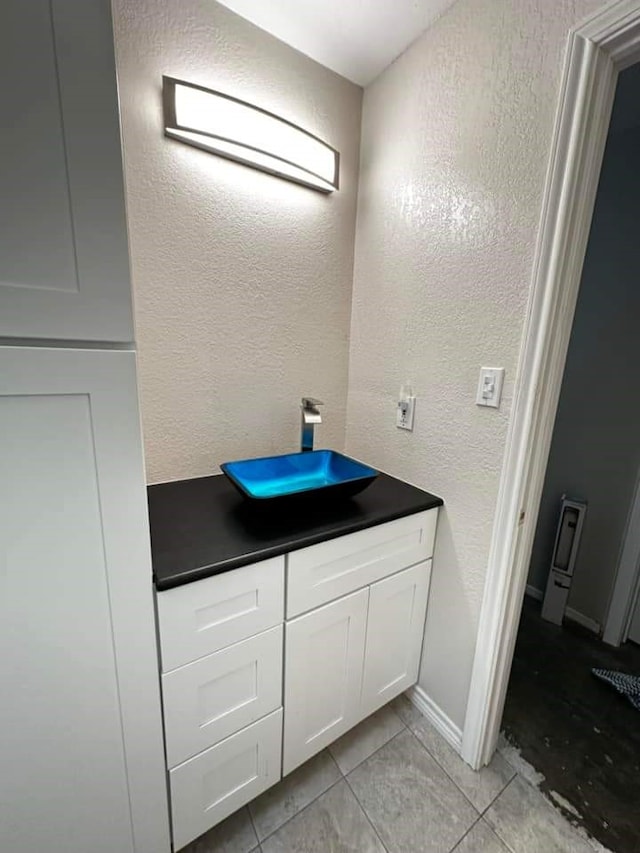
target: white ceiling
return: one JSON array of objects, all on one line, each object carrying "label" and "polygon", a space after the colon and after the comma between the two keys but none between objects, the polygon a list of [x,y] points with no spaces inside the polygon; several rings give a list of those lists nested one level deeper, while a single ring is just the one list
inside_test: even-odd
[{"label": "white ceiling", "polygon": [[223,5],[320,63],[362,86],[366,86],[448,7],[455,0],[219,0]]}]

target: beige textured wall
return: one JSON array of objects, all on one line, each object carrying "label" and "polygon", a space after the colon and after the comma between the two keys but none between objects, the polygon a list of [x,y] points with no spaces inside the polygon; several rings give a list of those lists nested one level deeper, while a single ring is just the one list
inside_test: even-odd
[{"label": "beige textured wall", "polygon": [[[211,473],[226,459],[297,450],[299,442],[299,398],[306,393],[325,400],[325,423],[318,429],[319,444],[340,448],[344,445],[349,331],[362,90],[209,0],[114,0],[114,11],[139,362],[139,379],[148,480],[155,482]],[[328,197],[162,137],[161,74],[168,74],[224,91],[260,105],[312,131],[341,151],[341,190]]]},{"label": "beige textured wall", "polygon": [[[463,725],[517,360],[525,314],[562,67],[569,28],[603,4],[598,0],[460,0],[365,91],[352,321],[346,451],[444,497],[445,507],[439,524],[420,684],[457,726]],[[506,383],[501,410],[476,408],[475,393],[480,365],[506,367]],[[398,431],[393,424],[398,387],[408,377],[418,398],[414,433]]]}]

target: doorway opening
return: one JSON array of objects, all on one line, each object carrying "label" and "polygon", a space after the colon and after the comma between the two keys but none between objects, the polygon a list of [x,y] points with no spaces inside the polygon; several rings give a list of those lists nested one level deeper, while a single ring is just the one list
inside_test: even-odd
[{"label": "doorway opening", "polygon": [[[640,523],[640,506],[636,498],[640,453],[640,364],[638,353],[640,307],[640,63],[620,72],[597,192],[545,477],[502,725],[508,741],[543,778],[540,787],[607,848],[624,853],[640,850],[640,816],[632,805],[640,800],[640,618],[635,596],[639,556],[636,549],[632,584],[622,583],[627,600],[613,607],[614,591],[620,584],[622,558]],[[596,676],[593,671],[637,677],[638,696],[635,703]],[[620,686],[633,687],[635,680],[622,679]]]}]

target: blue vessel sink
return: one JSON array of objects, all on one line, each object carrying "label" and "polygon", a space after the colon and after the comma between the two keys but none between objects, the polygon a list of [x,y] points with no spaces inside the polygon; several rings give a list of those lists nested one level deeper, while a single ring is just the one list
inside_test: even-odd
[{"label": "blue vessel sink", "polygon": [[243,495],[250,499],[265,500],[304,494],[311,496],[350,496],[359,492],[371,483],[377,476],[377,471],[337,452],[329,450],[317,450],[277,456],[227,462],[220,466],[223,472]]}]

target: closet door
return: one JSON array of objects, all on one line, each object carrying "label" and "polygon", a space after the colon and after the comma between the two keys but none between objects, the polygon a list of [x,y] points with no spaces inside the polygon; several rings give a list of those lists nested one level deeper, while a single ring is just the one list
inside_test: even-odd
[{"label": "closet door", "polygon": [[4,0],[0,5],[0,106],[3,127],[0,144],[0,337],[128,342],[133,336],[119,121],[110,6],[108,0]]},{"label": "closet door", "polygon": [[169,853],[169,833],[151,573],[133,353],[0,346],[0,756],[0,850],[15,853]]}]

